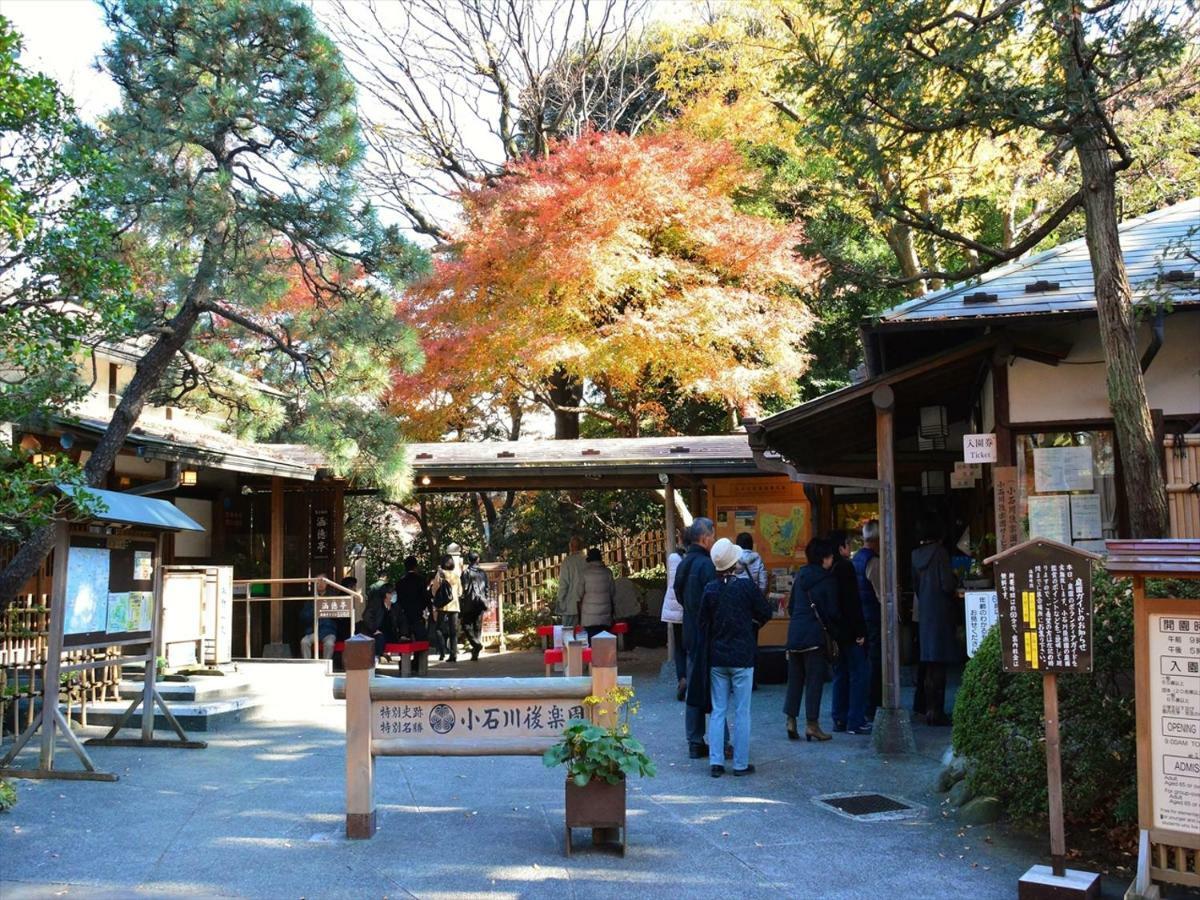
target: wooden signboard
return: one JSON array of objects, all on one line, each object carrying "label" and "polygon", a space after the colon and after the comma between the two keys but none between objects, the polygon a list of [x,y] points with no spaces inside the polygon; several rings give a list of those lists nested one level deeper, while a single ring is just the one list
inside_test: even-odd
[{"label": "wooden signboard", "polygon": [[372,704],[372,738],[376,740],[405,737],[412,753],[423,752],[436,755],[452,753],[454,745],[472,743],[481,739],[527,739],[546,738],[556,741],[570,720],[585,718],[585,707],[578,697],[539,697],[529,699],[512,699],[500,698],[456,700],[415,699],[403,701],[377,701]]},{"label": "wooden signboard", "polygon": [[1018,512],[1018,491],[1016,466],[995,466],[992,471],[995,514],[995,529],[997,548],[1001,552],[1020,543],[1020,522]]},{"label": "wooden signboard", "polygon": [[1046,539],[1036,538],[992,558],[997,587],[1003,668],[1007,672],[1036,671],[1047,673],[1084,673],[1092,671],[1091,596],[1091,562],[1098,556]]},{"label": "wooden signboard", "polygon": [[155,574],[157,563],[156,539],[78,535],[71,537],[66,572],[63,645],[67,648],[145,644],[150,642],[155,610]]},{"label": "wooden signboard", "polygon": [[1134,605],[1134,659],[1136,702],[1139,851],[1135,881],[1125,896],[1130,899],[1159,897],[1157,882],[1200,887],[1200,630],[1200,600],[1147,596],[1146,578],[1200,579],[1200,540],[1143,540],[1139,541],[1109,541],[1107,568],[1111,574],[1132,576]]}]

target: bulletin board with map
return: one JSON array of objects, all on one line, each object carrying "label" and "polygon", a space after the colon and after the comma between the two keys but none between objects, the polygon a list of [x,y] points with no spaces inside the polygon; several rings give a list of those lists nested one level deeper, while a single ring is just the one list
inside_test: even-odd
[{"label": "bulletin board with map", "polygon": [[66,568],[64,619],[64,646],[136,644],[150,642],[155,611],[154,582],[157,554],[155,539],[147,539],[75,536],[71,538]]},{"label": "bulletin board with map", "polygon": [[804,549],[812,534],[811,508],[801,486],[785,478],[763,477],[714,480],[710,485],[710,507],[717,537],[735,538],[738,533],[748,532],[753,536],[755,549],[762,557],[769,571],[785,570],[789,575],[805,562]]}]

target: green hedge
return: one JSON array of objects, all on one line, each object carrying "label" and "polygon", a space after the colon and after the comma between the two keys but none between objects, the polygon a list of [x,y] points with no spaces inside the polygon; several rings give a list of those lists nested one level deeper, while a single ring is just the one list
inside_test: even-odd
[{"label": "green hedge", "polygon": [[[1093,586],[1093,674],[1059,676],[1059,692],[1065,815],[1068,821],[1093,824],[1123,824],[1136,821],[1136,752],[1134,712],[1132,595],[1128,581],[1110,578],[1102,569],[1096,569]],[[1047,801],[1041,676],[1034,674],[1007,675],[1001,671],[999,629],[994,628],[966,667],[954,710],[953,743],[956,751],[975,762],[969,777],[975,793],[999,797],[1012,819],[1025,824],[1040,823],[1047,815]]]}]

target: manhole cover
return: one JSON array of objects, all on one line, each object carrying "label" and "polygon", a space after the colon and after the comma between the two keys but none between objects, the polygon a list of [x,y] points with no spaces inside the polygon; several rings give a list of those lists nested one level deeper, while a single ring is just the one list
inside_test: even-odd
[{"label": "manhole cover", "polygon": [[917,817],[922,813],[923,809],[920,805],[901,799],[877,793],[840,793],[817,796],[813,798],[816,803],[845,817],[861,821],[884,821]]}]

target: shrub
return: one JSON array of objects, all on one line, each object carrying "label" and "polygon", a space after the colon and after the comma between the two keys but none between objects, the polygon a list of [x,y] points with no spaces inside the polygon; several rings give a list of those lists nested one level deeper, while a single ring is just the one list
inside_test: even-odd
[{"label": "shrub", "polygon": [[505,629],[508,634],[532,632],[539,625],[553,624],[553,612],[551,607],[544,605],[528,605],[519,607],[505,609]]},{"label": "shrub", "polygon": [[[1088,675],[1066,675],[1058,677],[1065,818],[1069,821],[1092,824],[1124,824],[1136,820],[1136,750],[1133,675],[1133,601],[1129,583],[1096,568],[1093,581],[1093,672]],[[994,627],[966,667],[954,710],[953,743],[956,751],[975,761],[969,779],[974,792],[999,797],[1014,820],[1029,825],[1043,821],[1047,814],[1047,799],[1041,676],[1034,673],[1006,674],[1001,671],[999,629]]]},{"label": "shrub", "polygon": [[0,779],[0,812],[4,812],[10,809],[15,805],[17,797],[15,789],[6,781]]}]

